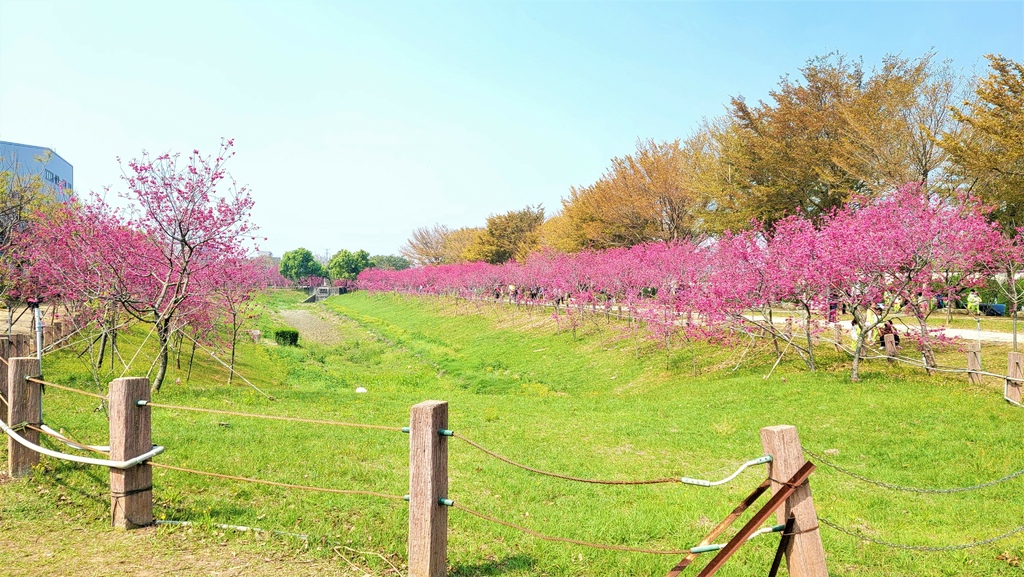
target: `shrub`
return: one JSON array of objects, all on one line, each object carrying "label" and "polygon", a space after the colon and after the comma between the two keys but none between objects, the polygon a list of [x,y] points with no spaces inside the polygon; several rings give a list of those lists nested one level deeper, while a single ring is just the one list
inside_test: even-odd
[{"label": "shrub", "polygon": [[299,335],[298,331],[289,329],[284,329],[275,331],[274,336],[275,340],[279,345],[286,346],[297,346]]}]

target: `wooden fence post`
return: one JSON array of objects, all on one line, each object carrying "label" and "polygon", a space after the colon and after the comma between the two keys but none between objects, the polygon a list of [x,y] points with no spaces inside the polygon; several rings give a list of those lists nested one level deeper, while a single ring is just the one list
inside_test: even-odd
[{"label": "wooden fence post", "polygon": [[25,357],[29,356],[31,352],[29,348],[28,338],[27,335],[16,333],[10,335],[10,348],[11,346],[10,355],[12,357]]},{"label": "wooden fence post", "polygon": [[[777,512],[778,524],[784,524],[791,513],[795,516],[794,534],[786,554],[790,577],[827,577],[828,573],[815,508],[808,483],[803,483]],[[806,462],[803,454],[796,427],[784,425],[761,428],[761,438],[765,453],[771,455],[773,459],[768,465],[773,494],[781,489],[785,481],[793,476]]]},{"label": "wooden fence post", "polygon": [[969,380],[972,384],[980,385],[982,381],[981,375],[976,372],[982,370],[981,355],[981,345],[977,342],[970,342],[967,346],[967,364]]},{"label": "wooden fence post", "polygon": [[[15,357],[9,359],[8,372],[8,416],[7,421],[12,428],[22,424],[29,424],[37,426],[41,425],[41,388],[38,383],[28,382],[28,377],[40,377],[40,361],[32,357]],[[40,454],[17,443],[14,439],[8,438],[8,470],[11,477],[20,477],[29,474],[33,466],[40,462]],[[35,444],[39,444],[39,432],[23,427],[18,433],[25,439]]]},{"label": "wooden fence post", "polygon": [[447,437],[440,434],[438,430],[447,430],[448,406],[445,401],[425,401],[412,407],[410,423],[410,473],[408,557],[410,577],[444,577],[446,573],[447,519],[447,506],[441,504],[439,500],[447,497],[448,481]]},{"label": "wooden fence post", "polygon": [[1017,352],[1010,352],[1008,356],[1008,364],[1006,384],[1006,396],[1010,401],[1018,404],[1022,403],[1022,385],[1024,385],[1024,370],[1022,370],[1022,363],[1024,363],[1024,354]]},{"label": "wooden fence post", "polygon": [[[116,379],[111,382],[108,395],[109,415],[110,460],[121,461],[131,459],[151,450],[151,409],[147,406],[138,406],[137,401],[150,399],[149,379],[134,377]],[[147,462],[128,469],[110,469],[111,505],[112,524],[115,528],[128,529],[147,526],[153,524],[152,489],[152,468]]]},{"label": "wooden fence post", "polygon": [[841,326],[838,322],[833,324],[834,330],[834,345],[837,352],[842,352],[842,343],[843,335]]},{"label": "wooden fence post", "polygon": [[0,418],[6,425],[8,422],[8,409],[7,400],[9,396],[7,381],[9,369],[7,360],[11,357],[10,352],[10,341],[5,335],[0,338],[0,359],[4,359],[0,364],[0,395],[2,395],[4,404],[0,409]]},{"label": "wooden fence post", "polygon": [[891,334],[884,334],[883,337],[885,353],[888,358],[889,363],[894,363],[894,358],[898,353],[895,341],[895,336]]}]

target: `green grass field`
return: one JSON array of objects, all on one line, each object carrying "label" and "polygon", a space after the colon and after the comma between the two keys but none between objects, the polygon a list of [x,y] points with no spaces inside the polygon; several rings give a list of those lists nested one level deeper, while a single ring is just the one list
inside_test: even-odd
[{"label": "green grass field", "polygon": [[[798,359],[787,357],[767,380],[775,356],[769,342],[722,347],[697,342],[665,351],[628,333],[622,323],[594,317],[576,333],[559,329],[546,311],[356,292],[316,305],[298,305],[299,293],[277,291],[264,298],[268,312],[258,321],[266,336],[286,324],[279,311],[298,310],[325,316],[339,342],[321,345],[302,336],[296,349],[246,342],[238,370],[276,400],[270,400],[238,380],[226,387],[226,371],[201,351],[186,385],[188,346],[155,402],[170,404],[395,426],[407,425],[410,406],[427,398],[449,401],[451,429],[515,460],[542,469],[578,476],[612,479],[726,476],[738,463],[762,455],[758,429],[779,423],[798,426],[804,446],[860,474],[892,483],[936,488],[972,485],[1021,469],[1020,433],[1024,412],[1005,403],[996,379],[972,387],[963,376],[925,376],[920,369],[869,360],[858,383],[848,382],[849,360],[823,345],[817,351],[822,370],[809,373]],[[220,559],[247,568],[238,574],[393,574],[404,569],[407,508],[403,501],[287,490],[155,469],[156,517],[197,523],[191,528],[164,527],[127,534],[108,530],[107,471],[45,459],[32,479],[0,483],[0,563],[19,574],[100,575],[97,550],[130,568],[138,542],[169,564],[193,557],[207,561],[179,565],[176,574],[208,574]],[[520,471],[450,439],[450,497],[464,506],[544,533],[587,541],[661,549],[691,547],[764,477],[764,467],[748,470],[729,486],[707,489],[674,484],[634,487],[582,485]],[[259,420],[153,408],[154,441],[169,447],[158,463],[289,483],[400,494],[408,492],[408,438],[400,433]],[[877,539],[911,545],[944,546],[971,542],[1003,533],[1024,523],[1024,477],[967,494],[929,495],[895,492],[862,483],[822,465],[810,480],[819,516]],[[449,523],[449,559],[451,575],[663,575],[679,557],[614,552],[543,541],[452,510]],[[914,552],[869,545],[823,526],[822,535],[832,576],[1021,575],[1014,559],[1024,555],[1024,538],[1020,534],[991,545],[954,552]],[[106,443],[106,420],[96,400],[50,389],[44,399],[46,422],[90,443]],[[44,358],[46,380],[91,390],[122,373],[144,376],[153,359],[150,343],[129,370],[108,364],[95,378],[72,350]],[[720,575],[766,575],[778,538],[770,535],[745,545]],[[1004,370],[1007,347],[985,347],[986,369]],[[120,340],[126,362],[147,334],[138,327]],[[307,537],[225,531],[214,524],[253,526]],[[941,364],[964,366],[963,353],[952,347],[939,354]]]}]

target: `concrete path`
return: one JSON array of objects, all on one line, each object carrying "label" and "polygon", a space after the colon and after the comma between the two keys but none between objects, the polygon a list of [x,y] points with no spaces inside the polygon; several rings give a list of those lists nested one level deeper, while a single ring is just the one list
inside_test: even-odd
[{"label": "concrete path", "polygon": [[[946,328],[929,326],[933,334],[943,335],[949,337],[954,337],[966,340],[978,340],[980,335],[980,340],[987,342],[1011,343],[1013,337],[1012,333],[971,329]],[[920,334],[919,328],[909,324],[905,326],[897,323],[897,328],[901,334]],[[852,321],[841,321],[840,324],[848,335],[852,328]]]}]

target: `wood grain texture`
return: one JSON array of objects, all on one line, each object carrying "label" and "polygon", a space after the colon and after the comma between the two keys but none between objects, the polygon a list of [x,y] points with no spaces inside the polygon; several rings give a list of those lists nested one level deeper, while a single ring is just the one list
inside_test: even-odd
[{"label": "wood grain texture", "polygon": [[[6,425],[8,423],[8,408],[6,404],[6,400],[9,396],[8,387],[8,365],[4,362],[0,362],[0,394],[4,401],[3,406],[0,406],[0,417]],[[5,335],[0,338],[0,356],[5,362],[10,358],[10,341]]]},{"label": "wood grain texture", "polygon": [[438,434],[438,429],[448,429],[448,404],[443,401],[425,401],[412,407],[410,425],[410,470],[409,535],[408,552],[410,577],[443,577],[446,573],[447,522],[448,508],[438,503],[439,498],[447,498],[448,484],[448,471],[447,438]]},{"label": "wood grain texture", "polygon": [[[828,573],[817,518],[809,485],[805,482],[795,490],[782,508],[776,512],[778,524],[784,524],[791,513],[795,516],[795,534],[786,553],[787,564],[791,577],[827,577]],[[773,461],[768,464],[769,476],[772,480],[773,495],[781,490],[785,481],[797,473],[806,461],[803,454],[796,427],[784,425],[761,428],[761,438],[765,453],[773,456]]]},{"label": "wood grain texture", "polygon": [[1006,395],[1009,400],[1018,403],[1022,403],[1022,386],[1024,386],[1024,353],[1012,352],[1008,354],[1008,362],[1006,386]]},{"label": "wood grain texture", "polygon": [[[15,357],[8,360],[8,423],[13,426],[23,423],[39,425],[41,420],[41,389],[39,384],[27,381],[27,377],[38,377],[40,373],[40,361],[33,357]],[[8,437],[8,472],[13,477],[21,477],[30,473],[33,466],[40,462],[40,454],[19,444]],[[25,429],[18,432],[22,437],[35,444],[39,443],[39,431]]]},{"label": "wood grain texture", "polygon": [[[976,342],[972,342],[967,344],[967,367],[969,371],[982,371],[981,350],[980,343]],[[973,384],[980,385],[982,381],[981,375],[974,372],[968,372],[969,380]]]},{"label": "wood grain texture", "polygon": [[[109,403],[110,455],[111,460],[129,460],[152,449],[151,429],[151,408],[137,406],[137,400],[149,400],[149,378],[120,378],[111,382],[108,395]],[[152,468],[147,462],[126,470],[110,469],[111,503],[111,514],[112,524],[115,528],[128,529],[147,526],[153,524]]]}]

